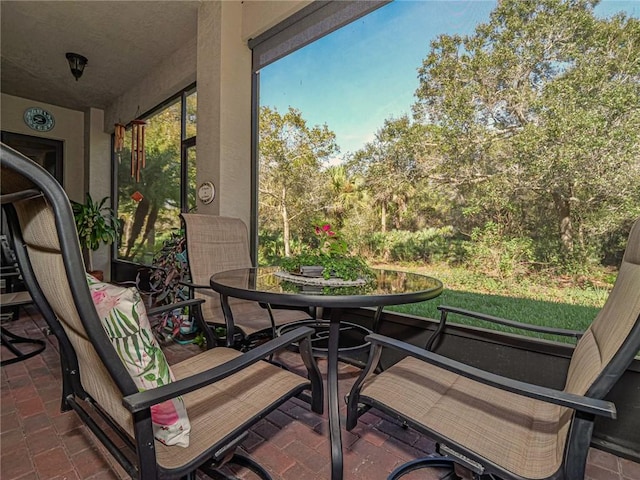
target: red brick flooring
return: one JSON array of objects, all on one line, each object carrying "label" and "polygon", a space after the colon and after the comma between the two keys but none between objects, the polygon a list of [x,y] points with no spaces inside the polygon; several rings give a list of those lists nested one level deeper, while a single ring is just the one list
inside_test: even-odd
[{"label": "red brick flooring", "polygon": [[[3,480],[60,479],[101,480],[127,478],[122,469],[80,421],[74,412],[60,413],[60,368],[55,337],[47,336],[47,349],[42,354],[22,362],[2,367],[0,388],[1,394],[1,453],[0,476]],[[326,480],[330,479],[329,448],[326,417],[313,414],[302,400],[293,399],[252,428],[242,448],[270,471],[274,480]],[[351,432],[343,432],[343,443],[345,454],[345,480],[384,480],[393,469],[404,462],[433,451],[434,445],[432,441],[410,429],[405,429],[384,415],[370,412],[362,417],[358,426]],[[591,449],[586,480],[640,480],[640,464]],[[16,334],[43,339],[44,322],[32,307],[27,307],[19,320],[6,325]],[[173,344],[165,350],[170,361],[176,361],[193,354],[195,347]],[[340,371],[340,389],[345,393],[357,376],[358,370],[343,364]],[[441,472],[422,470],[403,477],[409,480],[439,478]],[[296,355],[287,353],[280,358],[285,363],[298,364]],[[250,479],[254,477],[239,470],[238,477]],[[2,359],[8,358],[7,352],[2,348]]]}]

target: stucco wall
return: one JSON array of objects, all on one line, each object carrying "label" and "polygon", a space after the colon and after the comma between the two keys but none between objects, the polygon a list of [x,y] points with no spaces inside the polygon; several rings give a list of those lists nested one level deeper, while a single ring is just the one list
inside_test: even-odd
[{"label": "stucco wall", "polygon": [[247,44],[247,40],[266,30],[310,2],[306,1],[263,2],[247,1],[245,2],[204,2],[199,10],[198,18],[197,73],[198,107],[197,184],[210,180],[216,185],[217,195],[215,201],[207,206],[198,201],[198,213],[227,215],[241,218],[249,225],[251,214],[251,52]]},{"label": "stucco wall", "polygon": [[256,37],[270,28],[281,22],[294,13],[312,2],[311,0],[262,1],[260,0],[243,1],[242,34],[242,38],[245,42],[252,38]]},{"label": "stucco wall", "polygon": [[148,75],[144,77],[132,88],[107,107],[104,115],[105,131],[113,133],[115,123],[127,123],[166,100],[167,98],[183,89],[196,80],[196,36],[191,41],[181,46],[171,54]]},{"label": "stucco wall", "polygon": [[[82,112],[10,95],[2,94],[0,106],[1,114],[1,129],[5,131],[38,137],[64,141],[63,158],[63,187],[72,200],[82,201],[84,196],[84,116]],[[31,129],[24,123],[23,116],[25,109],[36,106],[51,112],[55,118],[55,126],[48,132],[38,132]]]},{"label": "stucco wall", "polygon": [[[98,201],[107,196],[111,196],[111,136],[104,132],[104,110],[91,108],[85,112],[85,181],[94,200]],[[104,272],[105,280],[110,280],[111,246],[101,245],[99,249],[93,253],[93,268]]]}]

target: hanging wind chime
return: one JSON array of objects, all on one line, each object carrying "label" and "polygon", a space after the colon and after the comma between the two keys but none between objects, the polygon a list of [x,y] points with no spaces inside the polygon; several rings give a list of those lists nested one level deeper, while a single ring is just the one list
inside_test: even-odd
[{"label": "hanging wind chime", "polygon": [[136,179],[136,183],[140,181],[140,170],[145,167],[146,163],[145,146],[145,130],[146,122],[142,120],[132,120],[131,125],[132,138],[131,145],[131,176]]},{"label": "hanging wind chime", "polygon": [[[129,125],[131,126],[131,176],[136,182],[140,182],[140,177],[141,169],[145,167],[146,163],[145,146],[145,131],[146,121],[142,120],[132,120]],[[126,132],[126,126],[117,122],[114,126],[114,150],[120,160],[120,153],[123,151]]]},{"label": "hanging wind chime", "polygon": [[116,122],[114,132],[114,152],[117,154],[119,162],[121,159],[121,153],[124,148],[124,141],[125,137],[126,129],[125,125]]}]

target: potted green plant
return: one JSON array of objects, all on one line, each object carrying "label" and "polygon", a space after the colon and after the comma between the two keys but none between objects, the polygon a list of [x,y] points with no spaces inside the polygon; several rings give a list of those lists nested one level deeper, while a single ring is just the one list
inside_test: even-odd
[{"label": "potted green plant", "polygon": [[309,277],[338,278],[350,281],[361,279],[366,280],[372,278],[372,272],[363,259],[359,256],[349,254],[348,247],[346,243],[339,234],[333,231],[330,224],[324,224],[313,227],[318,246],[308,246],[302,253],[281,259],[281,267],[287,271]]},{"label": "potted green plant", "polygon": [[94,270],[93,263],[92,252],[98,249],[101,244],[109,245],[117,240],[119,232],[120,222],[115,213],[107,204],[109,197],[105,197],[98,202],[94,202],[90,194],[87,191],[85,203],[71,202],[80,243],[86,252],[87,264],[88,272],[102,280],[102,272]]}]

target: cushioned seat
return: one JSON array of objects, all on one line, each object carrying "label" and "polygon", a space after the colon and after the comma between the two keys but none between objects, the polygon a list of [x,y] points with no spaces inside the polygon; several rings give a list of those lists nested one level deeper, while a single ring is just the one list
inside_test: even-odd
[{"label": "cushioned seat", "polygon": [[[260,362],[245,369],[233,376],[183,396],[191,426],[190,443],[187,449],[178,449],[158,443],[156,444],[158,463],[168,470],[189,462],[207,450],[213,441],[218,442],[248,428],[247,419],[263,416],[277,406],[282,403],[283,392],[288,392],[292,395],[304,388],[308,380],[266,362]],[[177,379],[187,378],[216,366],[221,365],[242,355],[236,350],[223,347],[217,347],[195,357],[170,366]]]},{"label": "cushioned seat", "polygon": [[[557,471],[561,463],[566,436],[558,435],[567,427],[571,417],[571,412],[558,406],[490,387],[413,358],[408,358],[388,370],[369,386],[365,385],[360,394],[385,404],[403,417],[408,417],[430,430],[434,430],[454,443],[462,444],[489,460],[524,478],[547,478]],[[509,449],[504,448],[505,443],[510,445]]]}]

